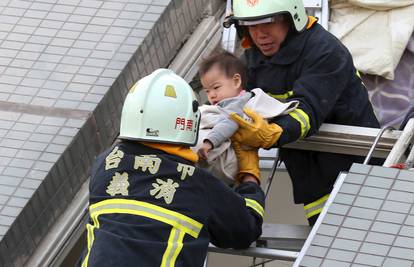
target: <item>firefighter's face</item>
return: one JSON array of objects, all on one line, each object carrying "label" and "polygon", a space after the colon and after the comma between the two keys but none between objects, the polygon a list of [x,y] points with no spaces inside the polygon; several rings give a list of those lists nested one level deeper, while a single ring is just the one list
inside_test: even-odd
[{"label": "firefighter's face", "polygon": [[275,55],[279,50],[282,43],[285,39],[289,30],[289,23],[284,20],[276,21],[272,22],[248,26],[248,31],[253,42],[264,55],[269,57]]},{"label": "firefighter's face", "polygon": [[206,93],[209,103],[213,105],[226,98],[235,97],[239,95],[242,89],[241,84],[241,79],[239,74],[236,74],[231,77],[227,77],[226,73],[216,64],[215,64],[203,75],[200,78],[205,94]]}]

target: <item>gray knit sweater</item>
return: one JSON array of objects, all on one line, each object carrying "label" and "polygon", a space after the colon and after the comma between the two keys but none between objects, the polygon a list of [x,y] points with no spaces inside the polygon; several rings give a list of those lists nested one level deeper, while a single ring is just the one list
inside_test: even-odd
[{"label": "gray knit sweater", "polygon": [[238,124],[229,117],[229,113],[236,113],[243,118],[243,109],[248,101],[254,94],[250,92],[246,92],[240,96],[224,99],[217,104],[220,108],[222,115],[217,123],[210,132],[204,140],[210,141],[213,145],[213,147],[217,147],[225,141],[229,139],[238,129]]}]

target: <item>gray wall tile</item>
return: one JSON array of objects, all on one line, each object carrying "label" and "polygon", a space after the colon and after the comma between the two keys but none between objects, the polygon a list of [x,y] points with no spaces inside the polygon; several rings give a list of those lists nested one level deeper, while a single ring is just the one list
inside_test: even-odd
[{"label": "gray wall tile", "polygon": [[340,191],[341,193],[352,194],[357,194],[360,189],[360,186],[355,184],[352,184],[344,183],[341,188]]},{"label": "gray wall tile", "polygon": [[384,201],[379,199],[375,199],[364,197],[359,197],[361,196],[357,197],[354,203],[354,206],[365,208],[378,209],[380,208],[383,202]]},{"label": "gray wall tile", "polygon": [[326,254],[328,250],[328,249],[324,247],[314,246],[310,246],[308,250],[308,255],[318,257],[324,257]]},{"label": "gray wall tile", "polygon": [[347,267],[351,266],[350,263],[337,261],[335,260],[331,260],[327,259],[325,260],[324,260],[322,265],[320,266],[323,267]]},{"label": "gray wall tile", "polygon": [[394,246],[398,247],[402,247],[405,248],[414,249],[414,238],[410,237],[397,236],[394,243]]},{"label": "gray wall tile", "polygon": [[410,267],[412,266],[412,262],[410,261],[402,260],[400,259],[386,258],[382,266],[385,267],[397,267],[395,266],[402,267]]},{"label": "gray wall tile", "polygon": [[374,175],[377,176],[393,178],[396,177],[399,171],[399,169],[393,168],[386,168],[379,166],[373,166],[370,172],[370,175]]},{"label": "gray wall tile", "polygon": [[325,236],[321,235],[317,235],[312,241],[312,244],[318,246],[329,247],[331,245],[333,238],[334,237]]},{"label": "gray wall tile", "polygon": [[393,192],[390,192],[387,198],[387,199],[397,201],[409,203],[413,203],[414,201],[414,194],[412,193],[396,191],[391,191]]},{"label": "gray wall tile", "polygon": [[333,242],[332,244],[332,248],[341,249],[343,250],[358,251],[359,248],[362,243],[363,242],[352,240],[344,239],[340,238],[336,238]]},{"label": "gray wall tile", "polygon": [[354,201],[355,199],[355,195],[346,194],[340,193],[338,193],[335,199],[335,203],[343,204],[347,205],[351,205]]},{"label": "gray wall tile", "polygon": [[330,249],[327,254],[326,257],[328,259],[338,260],[339,261],[352,262],[356,254],[355,252],[340,250],[334,249]]},{"label": "gray wall tile", "polygon": [[341,225],[343,221],[344,217],[343,216],[327,213],[329,214],[326,214],[324,222],[327,224],[336,225]]},{"label": "gray wall tile", "polygon": [[365,242],[366,243],[362,244],[360,251],[364,253],[383,256],[386,255],[387,255],[388,252],[390,247],[388,246],[377,244]]},{"label": "gray wall tile", "polygon": [[393,188],[395,190],[405,191],[408,192],[414,192],[414,180],[413,182],[407,181],[402,181],[398,180],[396,181],[395,182]]},{"label": "gray wall tile", "polygon": [[12,186],[17,187],[20,183],[22,179],[23,178],[9,176],[1,175],[0,178],[0,184],[8,186]]},{"label": "gray wall tile", "polygon": [[322,260],[322,259],[314,257],[309,256],[305,256],[301,262],[301,266],[308,267],[317,267],[321,266]]},{"label": "gray wall tile", "polygon": [[366,179],[364,184],[370,186],[383,188],[388,189],[392,185],[393,181],[394,180],[389,179],[372,176],[368,176]]},{"label": "gray wall tile", "polygon": [[372,223],[370,220],[369,220],[354,218],[349,217],[345,219],[343,225],[345,227],[351,228],[364,230],[368,230],[370,227]]},{"label": "gray wall tile", "polygon": [[384,259],[384,257],[372,255],[366,254],[361,254],[363,253],[356,255],[355,261],[356,263],[367,264],[373,266],[381,266],[382,263]]},{"label": "gray wall tile", "polygon": [[398,179],[410,181],[414,181],[414,173],[413,175],[412,171],[405,170],[401,170],[398,176]]},{"label": "gray wall tile", "polygon": [[402,213],[407,213],[410,209],[410,204],[406,203],[399,202],[393,201],[385,201],[383,206],[382,209],[386,211],[392,211]]},{"label": "gray wall tile", "polygon": [[406,215],[404,214],[397,213],[385,211],[380,211],[377,216],[376,220],[381,221],[394,223],[398,224],[402,224],[404,222]]},{"label": "gray wall tile", "polygon": [[351,217],[361,218],[363,219],[367,219],[371,220],[374,219],[377,213],[377,210],[369,209],[366,208],[352,207],[350,210],[348,215]]},{"label": "gray wall tile", "polygon": [[412,226],[402,226],[400,231],[399,235],[403,236],[414,237],[414,227]]},{"label": "gray wall tile", "polygon": [[401,226],[397,224],[388,223],[384,222],[374,222],[372,226],[372,231],[375,231],[383,233],[394,234],[394,235],[397,234]]},{"label": "gray wall tile", "polygon": [[369,187],[367,186],[360,189],[362,190],[359,193],[360,196],[364,196],[372,198],[376,198],[383,199],[385,198],[388,192],[388,190],[380,188]]},{"label": "gray wall tile", "polygon": [[397,247],[393,247],[390,249],[389,256],[394,257],[400,259],[410,260],[413,261],[414,259],[414,254],[413,254],[411,249]]}]

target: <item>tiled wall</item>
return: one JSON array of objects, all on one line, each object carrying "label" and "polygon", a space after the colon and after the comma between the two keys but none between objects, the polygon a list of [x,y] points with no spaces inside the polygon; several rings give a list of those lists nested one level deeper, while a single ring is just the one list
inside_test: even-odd
[{"label": "tiled wall", "polygon": [[114,141],[118,132],[120,111],[127,90],[135,81],[159,67],[166,67],[202,16],[207,0],[8,0],[0,0],[0,248],[0,266],[22,266],[57,218],[65,209],[85,179],[95,156]]},{"label": "tiled wall", "polygon": [[399,267],[414,267],[414,172],[405,170],[358,164],[354,164],[330,206],[328,207],[328,211],[316,233],[299,266],[314,267],[370,266]]}]

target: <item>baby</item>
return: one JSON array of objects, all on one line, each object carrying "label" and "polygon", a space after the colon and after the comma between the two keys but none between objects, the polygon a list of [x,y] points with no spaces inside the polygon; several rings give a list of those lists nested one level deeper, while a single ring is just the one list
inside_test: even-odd
[{"label": "baby", "polygon": [[194,149],[202,160],[200,166],[208,169],[219,177],[225,177],[232,180],[238,168],[237,161],[232,148],[230,138],[238,130],[238,124],[229,118],[229,113],[236,113],[243,117],[243,108],[248,107],[254,110],[265,118],[271,118],[279,115],[286,114],[296,108],[299,102],[295,101],[287,103],[283,103],[273,98],[265,93],[260,89],[256,88],[249,92],[245,90],[246,86],[247,76],[245,67],[241,60],[229,52],[222,51],[214,53],[202,61],[200,65],[199,72],[201,83],[206,94],[210,105],[204,105],[200,107],[201,114],[200,131],[199,141]]}]

